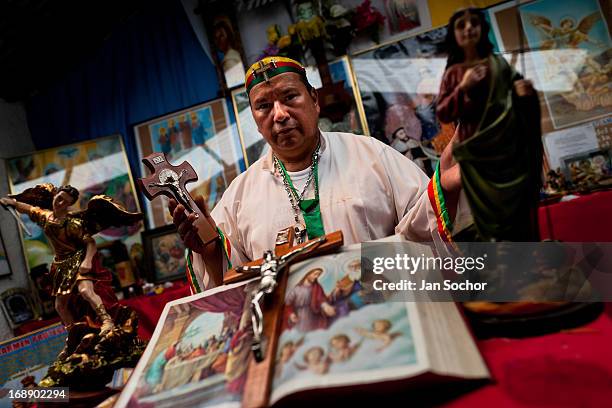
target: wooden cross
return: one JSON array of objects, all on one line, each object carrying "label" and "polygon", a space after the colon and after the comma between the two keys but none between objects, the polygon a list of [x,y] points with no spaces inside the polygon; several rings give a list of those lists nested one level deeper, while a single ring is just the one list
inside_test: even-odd
[{"label": "wooden cross", "polygon": [[184,162],[178,166],[174,166],[169,163],[163,153],[154,153],[142,159],[142,161],[151,172],[151,175],[138,179],[138,183],[144,195],[150,200],[160,195],[164,195],[175,200],[185,208],[186,216],[194,212],[198,216],[194,224],[197,228],[198,234],[204,245],[206,245],[219,237],[215,227],[205,218],[210,217],[207,211],[203,212],[194,201],[184,185],[190,182],[197,181],[198,177],[193,168],[188,162]]},{"label": "wooden cross", "polygon": [[[255,408],[268,406],[278,343],[283,313],[284,299],[288,278],[287,270],[280,272],[274,289],[266,298],[263,304],[263,338],[268,342],[262,361],[257,361],[252,354],[250,361],[243,396],[242,407]],[[278,233],[274,253],[278,258],[304,247],[311,247],[303,252],[296,253],[287,263],[293,263],[311,257],[334,251],[343,245],[343,235],[341,231],[334,232],[317,239],[321,241],[313,245],[314,239],[294,246],[295,232],[292,226]],[[247,263],[238,269],[229,270],[225,275],[224,280],[225,284],[233,283],[262,275],[261,268],[250,269],[264,263],[264,258]],[[284,265],[283,269],[287,269],[289,265]]]}]

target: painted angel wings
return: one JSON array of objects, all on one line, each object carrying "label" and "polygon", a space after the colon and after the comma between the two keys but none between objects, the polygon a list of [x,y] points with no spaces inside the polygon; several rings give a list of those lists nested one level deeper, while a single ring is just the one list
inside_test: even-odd
[{"label": "painted angel wings", "polygon": [[588,34],[593,27],[601,18],[600,12],[594,12],[581,19],[577,26],[575,20],[570,17],[566,17],[561,20],[559,27],[555,27],[549,18],[541,15],[531,14],[526,15],[528,22],[537,29],[543,35],[544,39],[541,45],[542,49],[566,48],[576,48],[584,41],[596,43],[598,42],[591,39]]}]

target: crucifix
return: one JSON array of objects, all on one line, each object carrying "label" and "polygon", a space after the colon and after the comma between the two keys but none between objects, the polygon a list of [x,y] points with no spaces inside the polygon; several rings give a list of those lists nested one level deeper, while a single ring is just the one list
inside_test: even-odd
[{"label": "crucifix", "polygon": [[266,82],[270,81],[269,80],[267,72],[268,70],[277,68],[276,61],[272,60],[268,63],[263,64],[263,61],[259,61],[259,66],[255,69],[254,74],[256,76],[263,75]]},{"label": "crucifix", "polygon": [[192,166],[186,161],[176,167],[169,163],[163,153],[154,153],[142,159],[142,161],[152,173],[150,176],[138,179],[138,183],[144,195],[150,200],[160,195],[164,195],[175,200],[185,208],[186,215],[196,212],[197,218],[194,224],[197,228],[198,234],[204,245],[206,245],[218,238],[218,234],[215,228],[205,219],[210,216],[208,213],[204,214],[193,200],[185,186],[189,182],[197,181],[198,178]]},{"label": "crucifix", "polygon": [[278,232],[274,251],[270,250],[265,252],[263,258],[248,263],[240,267],[230,270],[225,274],[224,283],[228,284],[260,276],[260,281],[251,301],[251,306],[253,330],[253,341],[252,345],[253,357],[249,365],[242,403],[242,407],[267,407],[270,392],[283,313],[284,299],[288,278],[287,268],[293,263],[310,257],[317,256],[334,251],[343,245],[343,236],[340,230],[300,244],[294,245],[296,237],[294,228],[290,227]]}]

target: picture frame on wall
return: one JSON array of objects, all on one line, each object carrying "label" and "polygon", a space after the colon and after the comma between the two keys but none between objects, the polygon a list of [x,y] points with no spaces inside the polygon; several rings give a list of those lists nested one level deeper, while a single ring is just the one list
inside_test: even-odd
[{"label": "picture frame on wall", "polygon": [[435,105],[446,63],[447,54],[445,45],[446,27],[440,27],[354,56],[351,60],[357,82],[370,135],[391,146],[412,160],[428,175],[432,175],[440,155],[454,134],[455,128],[453,124],[444,124],[437,119]]},{"label": "picture frame on wall", "polygon": [[211,2],[207,3],[203,6],[204,2],[200,2],[199,12],[203,18],[204,24],[207,29],[207,34],[212,54],[221,84],[222,89],[230,89],[244,84],[245,77],[244,73],[248,67],[246,61],[239,29],[232,2]]},{"label": "picture frame on wall", "polygon": [[31,295],[28,290],[21,288],[11,288],[0,294],[0,303],[4,313],[12,328],[14,328],[26,322],[38,317],[32,302]]},{"label": "picture frame on wall", "polygon": [[[333,123],[328,119],[320,118],[319,127],[322,131],[336,131],[367,135],[368,130],[360,94],[349,58],[344,56],[329,63],[330,74],[333,84],[344,80],[344,88],[352,97],[350,109],[341,121]],[[245,161],[248,167],[266,154],[269,148],[259,131],[251,112],[248,96],[244,87],[232,89],[231,96],[238,131]],[[308,67],[307,74],[310,82],[315,88],[322,86],[316,68]]]},{"label": "picture frame on wall", "polygon": [[10,276],[11,274],[11,269],[3,239],[1,232],[0,233],[0,278],[3,277]]},{"label": "picture frame on wall", "polygon": [[[584,184],[589,185],[598,185],[601,180],[606,180],[612,178],[612,160],[610,150],[593,150],[595,151],[586,152],[562,158],[563,165],[562,170],[566,178],[576,185]],[[612,184],[607,181],[606,185]]]},{"label": "picture frame on wall", "polygon": [[142,236],[145,258],[147,261],[147,280],[156,284],[179,279],[184,278],[186,271],[185,246],[174,225],[166,226],[142,232]]},{"label": "picture frame on wall", "polygon": [[[385,18],[382,26],[378,32],[378,41],[375,42],[368,30],[358,33],[349,46],[349,53],[354,54],[373,49],[385,44],[403,39],[410,35],[430,29],[432,26],[432,19],[429,6],[431,2],[427,0],[370,0],[370,6],[377,11]],[[344,7],[349,8],[359,7],[364,5],[364,0],[346,0],[342,2]]]},{"label": "picture frame on wall", "polygon": [[[185,161],[189,162],[198,176],[198,180],[185,186],[194,195],[203,195],[210,211],[216,204],[231,181],[245,169],[243,154],[237,134],[233,131],[225,98],[220,98],[157,117],[135,125],[134,132],[139,157],[145,157],[155,152],[163,152],[170,163],[178,165]],[[173,223],[168,210],[168,199],[164,196],[151,201],[145,200],[144,205],[149,228],[153,229]],[[141,163],[141,174],[145,175],[149,174],[149,170]]]},{"label": "picture frame on wall", "polygon": [[[558,129],[608,116],[612,107],[612,91],[608,66],[612,63],[612,40],[609,29],[610,19],[609,13],[602,12],[602,2],[595,0],[566,0],[561,8],[556,0],[539,0],[521,5],[518,9],[528,47],[532,50],[530,54],[533,59],[536,73],[554,128]],[[572,35],[563,32],[574,27],[583,27],[574,29],[579,31],[580,35]]]},{"label": "picture frame on wall", "polygon": [[[50,183],[58,187],[69,184],[78,189],[80,194],[77,202],[72,206],[71,210],[84,209],[91,198],[95,195],[101,194],[109,196],[121,204],[130,212],[141,212],[132,176],[121,135],[117,134],[63,146],[37,151],[29,154],[7,159],[7,170],[11,194],[18,194],[29,188],[42,183]],[[27,263],[30,270],[38,265],[49,265],[53,262],[54,253],[41,228],[25,215],[21,215],[22,220],[31,232],[31,237],[21,233]],[[130,250],[133,245],[140,243],[140,232],[143,228],[142,222],[131,226],[111,227],[93,236],[97,244],[110,241],[119,240]]]}]

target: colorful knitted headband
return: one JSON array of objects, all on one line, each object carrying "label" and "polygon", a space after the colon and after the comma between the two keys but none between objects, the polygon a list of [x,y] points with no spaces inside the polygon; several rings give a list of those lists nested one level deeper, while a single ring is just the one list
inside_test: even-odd
[{"label": "colorful knitted headband", "polygon": [[307,83],[306,73],[304,67],[298,62],[289,58],[278,56],[271,57],[266,57],[253,64],[247,71],[245,77],[245,84],[248,95],[253,87],[279,74],[290,72],[299,73]]}]

